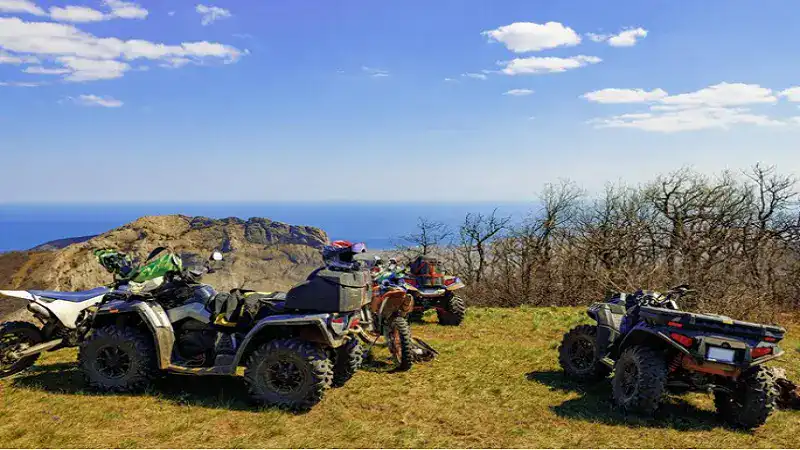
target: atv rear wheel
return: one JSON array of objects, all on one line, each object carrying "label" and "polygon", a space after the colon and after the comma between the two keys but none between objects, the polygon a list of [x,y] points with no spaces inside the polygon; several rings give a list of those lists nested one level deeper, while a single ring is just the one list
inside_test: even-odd
[{"label": "atv rear wheel", "polygon": [[412,367],[414,358],[413,353],[414,345],[412,341],[410,326],[404,317],[394,316],[386,326],[385,335],[386,342],[398,370],[403,371],[407,371]]},{"label": "atv rear wheel", "polygon": [[94,329],[88,339],[81,344],[79,355],[79,366],[88,385],[101,391],[122,392],[130,392],[144,390],[158,374],[156,359],[156,352],[152,338],[140,330],[128,327],[107,326],[100,328]]},{"label": "atv rear wheel", "polygon": [[33,324],[26,322],[7,322],[0,325],[0,378],[6,377],[23,371],[31,367],[36,361],[40,354],[36,354],[21,359],[13,357],[11,353],[21,351],[43,342],[43,338],[40,330]]},{"label": "atv rear wheel", "polygon": [[438,320],[440,325],[451,326],[458,326],[463,322],[466,312],[466,304],[463,299],[457,296],[452,296],[445,300],[443,308],[438,308],[437,311]]},{"label": "atv rear wheel", "polygon": [[605,378],[611,373],[611,368],[599,361],[597,347],[597,327],[590,325],[582,325],[574,328],[565,334],[559,349],[559,363],[567,376],[580,381],[593,381]]},{"label": "atv rear wheel", "polygon": [[665,393],[665,388],[668,371],[666,363],[661,353],[651,348],[643,346],[634,346],[625,350],[620,357],[615,366],[615,372],[612,383],[612,390],[615,403],[625,411],[643,414],[652,414],[658,407]]},{"label": "atv rear wheel", "polygon": [[340,387],[350,380],[361,366],[363,362],[364,350],[358,338],[352,337],[346,343],[335,350],[335,362],[333,372],[333,378],[332,387]]},{"label": "atv rear wheel", "polygon": [[332,363],[326,351],[318,345],[296,339],[277,339],[264,344],[250,356],[244,376],[252,398],[259,403],[296,411],[308,410],[321,401],[325,390],[332,385],[334,373]]},{"label": "atv rear wheel", "polygon": [[732,393],[719,391],[714,394],[714,402],[717,410],[724,420],[736,428],[749,429],[756,428],[764,424],[775,408],[779,393],[775,377],[768,368],[760,366],[745,374],[732,388]]}]

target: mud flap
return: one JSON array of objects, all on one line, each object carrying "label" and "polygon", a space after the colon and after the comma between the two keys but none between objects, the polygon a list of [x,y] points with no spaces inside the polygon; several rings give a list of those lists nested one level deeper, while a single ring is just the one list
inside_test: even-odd
[{"label": "mud flap", "polygon": [[778,407],[782,409],[796,409],[800,410],[800,387],[788,379],[785,369],[779,368],[774,368],[772,371],[776,378],[776,383],[779,390]]}]

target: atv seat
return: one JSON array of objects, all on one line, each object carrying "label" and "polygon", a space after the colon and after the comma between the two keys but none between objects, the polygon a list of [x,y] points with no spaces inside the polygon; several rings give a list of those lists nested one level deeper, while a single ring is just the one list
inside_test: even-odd
[{"label": "atv seat", "polygon": [[112,292],[108,287],[99,287],[86,291],[69,292],[55,291],[33,290],[27,291],[32,295],[49,299],[73,302],[81,302]]}]

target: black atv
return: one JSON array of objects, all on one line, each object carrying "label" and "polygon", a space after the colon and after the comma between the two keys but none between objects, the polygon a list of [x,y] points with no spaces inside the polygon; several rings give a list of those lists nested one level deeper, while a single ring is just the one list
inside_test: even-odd
[{"label": "black atv", "polygon": [[613,371],[612,391],[615,403],[625,411],[648,414],[655,412],[666,393],[676,394],[690,391],[713,392],[716,409],[728,423],[739,428],[754,428],[763,424],[774,409],[779,396],[777,376],[763,364],[784,354],[777,344],[784,338],[785,328],[738,321],[724,316],[685,312],[678,309],[677,300],[692,291],[684,284],[663,294],[641,290],[633,294],[617,293],[605,302],[592,304],[586,312],[598,325],[580,325],[565,334],[559,350],[559,361],[567,376],[580,380],[596,380],[604,378]]}]

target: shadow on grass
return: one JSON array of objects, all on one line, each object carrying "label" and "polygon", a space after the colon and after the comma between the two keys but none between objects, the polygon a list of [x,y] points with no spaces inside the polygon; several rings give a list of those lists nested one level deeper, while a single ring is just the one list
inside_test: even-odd
[{"label": "shadow on grass", "polygon": [[[256,412],[263,408],[251,401],[243,378],[238,376],[190,376],[171,374],[164,374],[164,376],[157,378],[145,392],[124,395],[154,396],[179,405],[199,406],[209,408]],[[86,384],[80,371],[75,363],[59,363],[40,366],[35,366],[11,379],[12,386],[17,388],[41,390],[50,393],[58,394],[112,397],[119,394],[94,391]]]},{"label": "shadow on grass", "polygon": [[556,391],[580,393],[580,397],[566,401],[559,405],[550,407],[552,411],[560,417],[614,425],[621,425],[629,427],[670,428],[682,431],[710,430],[719,427],[728,427],[713,412],[704,410],[679,397],[671,396],[664,402],[653,417],[644,417],[622,412],[614,403],[611,396],[611,385],[608,379],[593,383],[580,383],[570,380],[560,371],[534,371],[526,375],[527,379],[547,386]]}]

